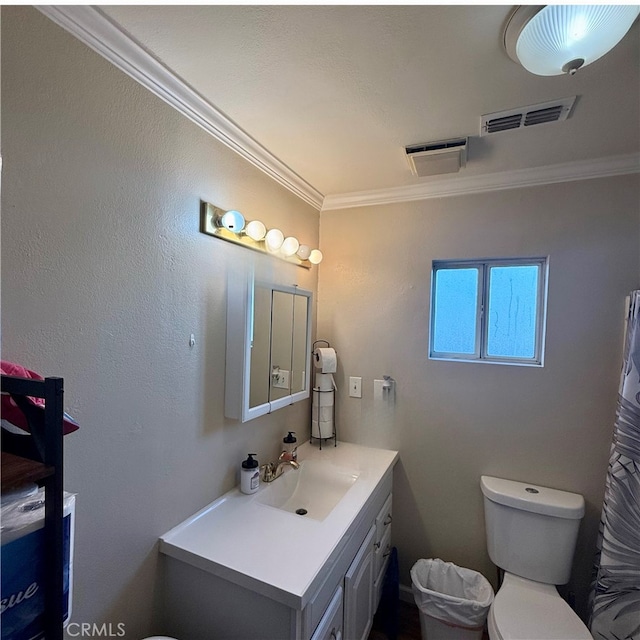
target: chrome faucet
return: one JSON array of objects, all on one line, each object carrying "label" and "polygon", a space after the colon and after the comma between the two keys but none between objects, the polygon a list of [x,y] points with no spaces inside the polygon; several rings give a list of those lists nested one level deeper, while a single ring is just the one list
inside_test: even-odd
[{"label": "chrome faucet", "polygon": [[279,457],[277,462],[273,462],[262,465],[261,469],[262,475],[261,477],[262,481],[268,483],[273,481],[279,477],[284,473],[284,468],[288,465],[297,470],[300,466],[298,462],[284,458],[288,455],[286,452],[282,452]]}]

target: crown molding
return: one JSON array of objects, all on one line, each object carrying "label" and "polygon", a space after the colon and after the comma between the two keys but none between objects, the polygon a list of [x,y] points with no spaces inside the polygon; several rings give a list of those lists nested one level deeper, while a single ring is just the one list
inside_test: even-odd
[{"label": "crown molding", "polygon": [[473,176],[457,176],[406,186],[329,195],[325,196],[288,167],[175,74],[155,58],[97,7],[80,5],[36,5],[38,10],[214,137],[311,206],[323,212],[333,210],[455,196],[628,174],[640,172],[640,153]]},{"label": "crown molding", "polygon": [[49,18],[192,121],[235,152],[307,203],[319,210],[323,201],[323,195],[260,144],[185,82],[156,59],[97,7],[76,5],[39,5],[35,7]]},{"label": "crown molding", "polygon": [[330,195],[325,196],[321,212],[326,211],[445,197],[474,194],[518,188],[629,174],[640,172],[640,154],[635,153],[598,159],[551,165],[526,169],[464,177],[456,177],[436,180],[415,185]]}]

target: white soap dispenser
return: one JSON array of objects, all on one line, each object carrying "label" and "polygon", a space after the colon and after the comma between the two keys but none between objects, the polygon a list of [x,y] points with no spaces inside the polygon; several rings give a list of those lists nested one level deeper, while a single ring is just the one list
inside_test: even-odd
[{"label": "white soap dispenser", "polygon": [[252,457],[256,455],[255,453],[249,453],[247,459],[242,462],[241,475],[241,481],[240,486],[242,493],[249,494],[255,493],[258,490],[260,482],[259,462]]},{"label": "white soap dispenser", "polygon": [[283,440],[283,450],[287,455],[287,459],[294,461],[297,461],[297,442],[294,431],[289,431],[287,436]]}]

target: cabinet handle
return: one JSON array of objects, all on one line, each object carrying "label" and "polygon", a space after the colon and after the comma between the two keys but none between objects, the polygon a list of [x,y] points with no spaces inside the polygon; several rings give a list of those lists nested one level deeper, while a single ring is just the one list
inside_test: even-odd
[{"label": "cabinet handle", "polygon": [[331,632],[330,636],[330,640],[342,640],[342,634],[341,630],[337,629],[334,627]]},{"label": "cabinet handle", "polygon": [[390,524],[392,521],[392,515],[388,513],[383,523],[385,526]]},{"label": "cabinet handle", "polygon": [[391,554],[391,550],[390,545],[387,546],[387,550],[383,555],[383,557],[387,557]]},{"label": "cabinet handle", "polygon": [[375,542],[374,544],[374,548],[377,549],[379,549],[381,545],[381,542]]}]

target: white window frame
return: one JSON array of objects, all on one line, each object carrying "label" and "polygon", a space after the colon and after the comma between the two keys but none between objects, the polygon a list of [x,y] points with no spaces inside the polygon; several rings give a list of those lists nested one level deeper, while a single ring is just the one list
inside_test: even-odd
[{"label": "white window frame", "polygon": [[[462,260],[434,260],[432,263],[430,309],[429,358],[435,360],[473,362],[540,367],[544,366],[544,350],[546,331],[547,301],[549,261],[548,257],[534,257],[530,258],[497,258]],[[537,266],[539,270],[537,297],[534,354],[532,358],[501,356],[491,356],[487,354],[488,328],[485,311],[488,307],[489,299],[489,270],[493,267],[504,267]],[[436,278],[438,270],[462,269],[463,268],[478,268],[478,289],[476,313],[475,349],[473,354],[467,353],[463,354],[437,351],[433,349],[435,316],[434,307]]]}]

